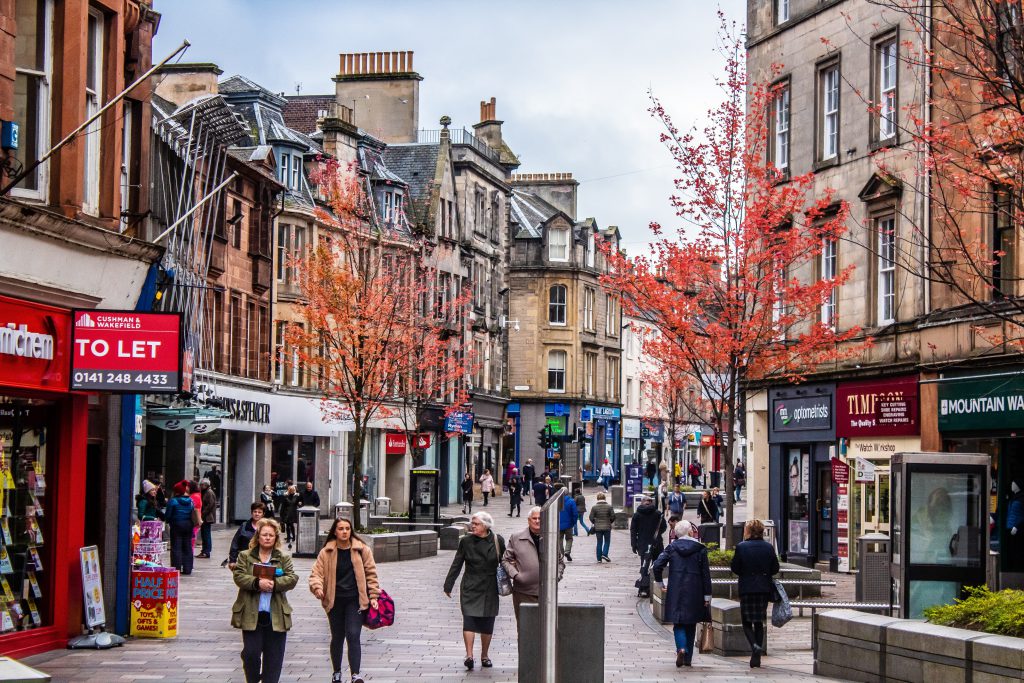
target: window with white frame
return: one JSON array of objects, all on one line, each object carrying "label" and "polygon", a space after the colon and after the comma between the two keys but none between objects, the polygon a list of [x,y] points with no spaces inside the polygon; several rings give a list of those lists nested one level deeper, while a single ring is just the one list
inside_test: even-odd
[{"label": "window with white frame", "polygon": [[553,350],[548,352],[548,391],[552,393],[564,393],[565,391],[567,353],[562,350]]},{"label": "window with white frame", "polygon": [[588,352],[584,354],[584,392],[586,396],[594,396],[596,385],[597,359],[597,354]]},{"label": "window with white frame", "polygon": [[616,299],[610,294],[606,294],[606,336],[617,337],[620,331],[618,313],[618,304]]},{"label": "window with white frame", "polygon": [[549,248],[548,257],[550,261],[555,261],[564,262],[569,260],[569,233],[568,229],[562,228],[553,228],[548,231]]},{"label": "window with white frame", "polygon": [[283,184],[287,186],[288,184],[290,173],[289,169],[290,167],[290,161],[291,155],[283,152],[280,156],[279,175],[278,179]]},{"label": "window with white frame", "polygon": [[131,170],[133,165],[132,154],[135,132],[133,124],[134,114],[134,103],[129,100],[123,100],[124,114],[122,121],[122,145],[120,179],[120,208],[121,212],[120,231],[123,232],[129,228],[129,213],[132,209],[131,200]]},{"label": "window with white frame", "polygon": [[474,342],[474,350],[475,358],[473,358],[474,368],[473,379],[474,388],[482,389],[485,388],[485,370],[487,362],[484,341],[477,338]]},{"label": "window with white frame", "polygon": [[594,269],[596,262],[596,241],[594,232],[590,230],[587,231],[586,254],[586,266]]},{"label": "window with white frame", "polygon": [[549,290],[549,324],[562,326],[566,325],[567,293],[567,288],[563,285],[554,285]]},{"label": "window with white frame", "polygon": [[787,171],[789,167],[790,149],[790,88],[787,82],[777,91],[772,104],[772,132],[771,161],[778,171]]},{"label": "window with white frame", "polygon": [[[27,169],[48,150],[51,108],[50,93],[50,78],[53,60],[52,30],[53,18],[53,0],[20,0],[15,4],[16,24],[14,97],[13,101],[14,119],[19,125],[19,147],[15,152],[16,159]],[[43,163],[22,179],[11,193],[18,196],[44,200],[46,192],[46,171],[49,164]]]},{"label": "window with white frame", "polygon": [[595,328],[595,318],[594,311],[596,296],[595,289],[587,287],[584,291],[584,329],[593,331]]},{"label": "window with white frame", "polygon": [[394,207],[395,193],[386,190],[383,194],[383,208],[382,213],[384,222],[388,223],[394,221]]},{"label": "window with white frame", "polygon": [[877,68],[876,81],[878,85],[877,101],[879,109],[878,128],[878,136],[880,140],[885,140],[895,137],[897,130],[897,116],[898,44],[895,38],[880,42],[877,47]]},{"label": "window with white frame", "polygon": [[607,380],[606,395],[609,400],[618,400],[620,393],[620,379],[619,369],[620,359],[616,356],[609,356],[607,359]]},{"label": "window with white frame", "polygon": [[821,117],[819,125],[820,134],[819,147],[821,160],[827,160],[835,159],[838,155],[839,147],[840,98],[840,72],[838,64],[832,64],[823,68],[819,73],[819,109]]},{"label": "window with white frame", "polygon": [[[820,257],[820,272],[822,281],[831,281],[836,278],[837,270],[837,239],[825,237],[822,243],[822,251]],[[834,286],[828,293],[822,306],[821,315],[822,323],[831,327],[835,327],[836,311],[836,289]]]},{"label": "window with white frame", "polygon": [[301,176],[303,168],[302,158],[301,156],[293,155],[291,159],[291,179],[289,187],[294,191],[299,191],[301,188]]},{"label": "window with white frame", "polygon": [[876,221],[878,237],[877,264],[877,322],[881,324],[893,322],[896,314],[895,275],[895,260],[896,254],[895,231],[895,216],[887,216]]},{"label": "window with white frame", "polygon": [[[86,119],[90,118],[98,112],[103,104],[104,54],[104,17],[98,10],[90,9],[87,20],[86,47],[86,76],[85,81]],[[83,211],[94,214],[98,213],[100,193],[100,157],[102,130],[102,120],[95,120],[82,134],[84,145]]]},{"label": "window with white frame", "polygon": [[624,395],[627,410],[632,412],[634,407],[633,394],[632,388],[633,384],[633,380],[627,377],[626,382],[625,397]]},{"label": "window with white frame", "polygon": [[278,283],[297,284],[299,276],[300,265],[299,261],[305,256],[306,238],[306,226],[294,225],[281,223],[278,227],[278,237],[276,253],[276,272]]},{"label": "window with white frame", "polygon": [[776,24],[781,24],[789,20],[790,16],[790,0],[775,0],[776,4]]}]

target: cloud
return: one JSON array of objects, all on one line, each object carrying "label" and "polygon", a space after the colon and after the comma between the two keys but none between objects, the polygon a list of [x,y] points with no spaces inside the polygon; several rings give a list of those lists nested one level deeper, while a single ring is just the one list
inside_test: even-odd
[{"label": "cloud", "polygon": [[[154,52],[155,60],[173,50],[186,37],[193,43],[183,60],[216,62],[228,75],[239,73],[275,91],[293,93],[299,82],[303,93],[332,93],[339,53],[387,50],[415,50],[415,68],[422,77],[420,128],[436,128],[441,115],[450,115],[456,126],[470,126],[479,120],[479,102],[495,96],[506,142],[523,160],[522,172],[569,171],[579,180],[579,215],[595,217],[601,226],[618,225],[629,251],[641,250],[650,238],[647,226],[653,220],[667,227],[678,224],[667,199],[673,190],[671,160],[658,141],[659,125],[647,114],[649,87],[661,98],[681,129],[699,121],[722,96],[713,79],[723,64],[715,49],[717,30],[716,5],[702,0],[513,0],[505,3],[407,0],[376,2],[293,0],[179,0],[159,3],[162,18]],[[737,0],[722,0],[721,7],[730,16],[742,21],[746,4]]]}]

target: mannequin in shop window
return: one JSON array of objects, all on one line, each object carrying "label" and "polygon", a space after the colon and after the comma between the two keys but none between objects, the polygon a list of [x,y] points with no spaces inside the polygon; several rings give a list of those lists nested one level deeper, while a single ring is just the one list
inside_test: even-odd
[{"label": "mannequin in shop window", "polygon": [[1012,481],[1011,486],[1012,493],[1007,511],[1006,524],[1006,537],[1003,545],[1005,554],[1004,567],[1016,569],[1020,566],[1022,559],[1022,549],[1024,549],[1024,493],[1017,481]]}]

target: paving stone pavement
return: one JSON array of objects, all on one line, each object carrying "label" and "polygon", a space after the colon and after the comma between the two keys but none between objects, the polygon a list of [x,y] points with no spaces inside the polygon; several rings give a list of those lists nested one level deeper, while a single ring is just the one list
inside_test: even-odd
[{"label": "paving stone pavement", "polygon": [[[647,624],[641,614],[650,607],[638,603],[633,585],[639,565],[629,549],[628,531],[613,531],[610,564],[597,564],[593,537],[579,536],[560,588],[559,601],[569,603],[603,603],[606,608],[606,650],[605,681],[623,683],[681,680],[732,681],[754,680],[771,682],[821,680],[811,675],[810,619],[795,619],[783,629],[770,629],[770,653],[760,670],[751,670],[745,659],[696,654],[693,669],[676,669],[670,630],[664,626]],[[178,637],[166,640],[129,639],[125,647],[101,651],[58,651],[27,658],[24,662],[50,674],[55,683],[154,681],[169,683],[201,681],[244,681],[240,660],[241,636],[229,623],[229,610],[237,592],[228,570],[218,567],[233,531],[225,529],[214,532],[214,560],[197,559],[193,576],[181,578]],[[454,553],[442,550],[437,557],[379,565],[380,583],[397,601],[396,625],[376,631],[363,630],[363,677],[375,683],[415,681],[484,681],[513,682],[517,680],[517,647],[510,599],[503,599],[490,653],[494,669],[479,669],[479,642],[476,651],[477,669],[465,672],[458,595],[445,599],[441,586]],[[323,609],[305,587],[313,559],[295,558],[300,585],[288,595],[294,611],[282,681],[330,681],[329,632]],[[497,531],[504,535],[525,526],[525,518],[509,518],[500,496],[486,509],[495,516]],[[852,581],[843,575],[837,588],[840,595],[852,594]]]}]

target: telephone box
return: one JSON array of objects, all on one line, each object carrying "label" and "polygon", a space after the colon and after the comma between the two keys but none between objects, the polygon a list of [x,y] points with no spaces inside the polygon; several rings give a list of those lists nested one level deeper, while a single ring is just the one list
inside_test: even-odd
[{"label": "telephone box", "polygon": [[409,521],[415,523],[431,523],[440,524],[438,489],[440,472],[436,469],[417,468],[410,471],[410,488]]},{"label": "telephone box", "polygon": [[989,457],[985,455],[952,453],[897,453],[892,458],[891,501],[891,570],[893,607],[898,617],[914,619],[922,618],[924,609],[936,605],[948,604],[964,596],[964,587],[985,585],[989,539],[988,513],[989,497]]}]

